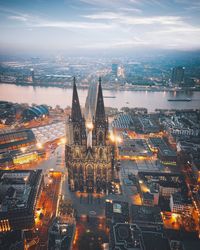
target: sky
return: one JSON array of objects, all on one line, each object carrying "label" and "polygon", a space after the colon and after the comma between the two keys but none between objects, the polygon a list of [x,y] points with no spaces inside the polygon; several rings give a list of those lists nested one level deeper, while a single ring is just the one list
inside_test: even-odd
[{"label": "sky", "polygon": [[71,53],[78,53],[82,51],[107,51],[128,50],[133,51],[151,49],[176,50],[200,50],[200,0],[87,0],[0,0],[0,53],[13,53],[17,52],[21,53],[32,52],[33,54],[37,52],[56,53],[62,52]]}]

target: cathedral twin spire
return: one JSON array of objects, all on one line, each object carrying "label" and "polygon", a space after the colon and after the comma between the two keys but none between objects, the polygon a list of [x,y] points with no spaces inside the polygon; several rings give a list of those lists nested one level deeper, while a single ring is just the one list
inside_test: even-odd
[{"label": "cathedral twin spire", "polygon": [[[75,81],[75,76],[73,79],[73,93],[72,104],[72,108],[71,117],[72,121],[76,122],[80,122],[82,119],[82,117],[80,105],[78,96],[77,89]],[[105,121],[105,112],[103,96],[101,82],[101,78],[99,78],[99,82],[97,99],[96,106],[95,117],[95,121]]]},{"label": "cathedral twin spire", "polygon": [[105,116],[105,112],[104,103],[102,89],[101,82],[101,78],[99,78],[98,94],[97,97],[96,109],[95,116],[95,121],[100,121],[104,122],[106,117]]},{"label": "cathedral twin spire", "polygon": [[72,107],[71,118],[73,122],[80,122],[82,119],[82,117],[80,105],[78,96],[77,89],[75,81],[75,76],[73,79],[73,92],[72,103]]}]

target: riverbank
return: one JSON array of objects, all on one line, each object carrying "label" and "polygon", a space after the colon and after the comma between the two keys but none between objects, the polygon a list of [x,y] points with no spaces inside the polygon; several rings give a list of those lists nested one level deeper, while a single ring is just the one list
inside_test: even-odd
[{"label": "riverbank", "polygon": [[[104,84],[103,89],[113,91],[141,91],[160,92],[164,92],[162,91],[170,92],[174,92],[174,91],[178,92],[195,91],[200,92],[200,87],[176,87],[160,86],[152,85],[154,86],[138,85],[126,85],[120,86],[116,85],[115,87],[113,86],[105,86]],[[73,86],[69,83],[70,84],[64,84],[54,83],[50,84],[34,83],[29,83],[23,82],[25,83],[6,82],[0,82],[0,84],[9,84],[19,86],[26,86],[39,87],[46,88],[53,87],[65,89],[71,89],[72,87]],[[78,88],[81,89],[88,89],[89,85],[85,85],[79,84],[77,83]]]}]

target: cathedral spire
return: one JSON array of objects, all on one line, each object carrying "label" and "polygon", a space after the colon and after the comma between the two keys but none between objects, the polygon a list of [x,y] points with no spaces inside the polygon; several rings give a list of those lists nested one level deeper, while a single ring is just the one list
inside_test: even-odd
[{"label": "cathedral spire", "polygon": [[82,119],[82,117],[80,105],[78,96],[77,89],[75,81],[75,76],[73,79],[73,91],[72,104],[72,108],[71,117],[72,121],[81,121]]},{"label": "cathedral spire", "polygon": [[105,112],[104,103],[102,91],[101,81],[101,77],[100,76],[99,81],[98,91],[97,100],[96,107],[95,120],[104,121],[105,119]]}]

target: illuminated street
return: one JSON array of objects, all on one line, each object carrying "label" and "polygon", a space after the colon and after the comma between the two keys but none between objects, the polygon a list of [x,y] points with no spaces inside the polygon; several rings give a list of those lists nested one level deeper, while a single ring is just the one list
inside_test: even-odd
[{"label": "illuminated street", "polygon": [[50,181],[47,187],[44,188],[40,199],[38,202],[38,208],[37,212],[42,213],[43,217],[40,219],[41,215],[40,217],[37,213],[36,215],[36,219],[35,223],[36,223],[35,227],[39,237],[39,243],[36,248],[37,249],[46,249],[47,247],[48,233],[48,229],[51,223],[52,223],[52,219],[56,216],[57,204],[59,195],[59,191],[61,179],[61,175],[60,172],[50,172],[49,177],[50,177]]}]

